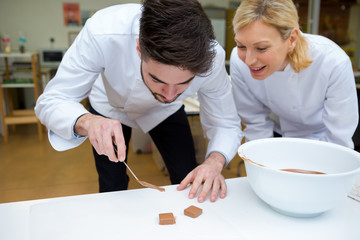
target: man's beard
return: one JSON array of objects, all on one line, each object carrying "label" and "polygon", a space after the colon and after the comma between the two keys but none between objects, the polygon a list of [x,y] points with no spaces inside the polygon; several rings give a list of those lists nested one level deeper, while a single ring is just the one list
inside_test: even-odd
[{"label": "man's beard", "polygon": [[159,100],[163,98],[163,96],[162,95],[151,91],[151,89],[147,86],[145,82],[144,83],[152,94],[156,100],[160,102],[165,104],[169,104],[175,101],[176,101],[176,99],[184,92],[179,93],[173,100],[165,102],[166,101]]},{"label": "man's beard", "polygon": [[162,98],[163,100],[164,96],[158,93],[152,91],[148,85],[146,83],[143,76],[142,67],[142,62],[141,60],[140,70],[141,76],[143,81],[145,85],[157,101],[158,101],[165,104],[169,104],[175,101],[183,92],[182,92],[177,95],[176,96],[172,101],[165,102],[161,100]]}]

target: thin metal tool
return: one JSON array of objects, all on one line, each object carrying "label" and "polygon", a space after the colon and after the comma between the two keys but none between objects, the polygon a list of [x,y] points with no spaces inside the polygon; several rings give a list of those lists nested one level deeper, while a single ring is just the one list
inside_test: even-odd
[{"label": "thin metal tool", "polygon": [[[165,189],[155,185],[149,183],[141,180],[137,178],[137,177],[124,160],[122,163],[124,163],[124,164],[131,173],[136,180],[139,184],[145,187],[156,189],[160,191],[165,191]],[[117,147],[114,143],[114,150],[116,154],[116,156],[118,155],[117,148]]]},{"label": "thin metal tool", "polygon": [[130,168],[124,160],[123,162],[127,168],[131,173],[136,180],[139,181],[139,179],[137,177]]}]

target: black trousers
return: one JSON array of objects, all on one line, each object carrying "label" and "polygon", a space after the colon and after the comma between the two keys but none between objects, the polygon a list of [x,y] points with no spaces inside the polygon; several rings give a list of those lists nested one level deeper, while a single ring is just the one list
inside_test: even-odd
[{"label": "black trousers", "polygon": [[[194,144],[190,128],[183,105],[179,110],[159,124],[149,132],[149,134],[159,151],[169,172],[171,184],[177,184],[192,170],[197,166],[195,154]],[[99,178],[99,192],[105,192],[123,190],[128,188],[129,177],[127,174],[125,165],[119,162],[115,163],[109,160],[107,156],[98,154],[93,147],[93,153]],[[131,127],[121,124],[126,145],[126,163],[128,160],[128,155],[129,143],[131,136]],[[90,105],[90,112],[94,114],[102,115],[95,111]],[[141,179],[141,175],[137,177]]]}]

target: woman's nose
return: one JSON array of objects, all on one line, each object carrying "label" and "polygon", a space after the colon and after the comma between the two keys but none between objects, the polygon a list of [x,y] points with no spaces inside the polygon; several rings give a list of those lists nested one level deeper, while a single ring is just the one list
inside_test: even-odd
[{"label": "woman's nose", "polygon": [[245,56],[245,60],[244,62],[249,66],[253,65],[256,61],[256,59],[255,54],[251,51],[247,51]]}]

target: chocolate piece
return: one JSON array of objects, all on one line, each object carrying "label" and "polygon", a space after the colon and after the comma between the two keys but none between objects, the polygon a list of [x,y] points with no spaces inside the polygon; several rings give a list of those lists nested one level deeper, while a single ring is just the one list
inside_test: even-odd
[{"label": "chocolate piece", "polygon": [[175,218],[173,214],[174,213],[162,213],[160,214],[159,215],[159,224],[162,225],[168,225],[175,224]]},{"label": "chocolate piece", "polygon": [[184,214],[190,217],[195,218],[202,214],[202,209],[192,205],[192,206],[189,207],[184,210]]}]

